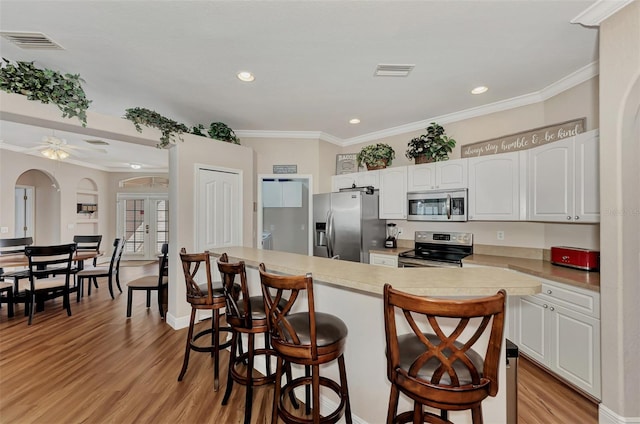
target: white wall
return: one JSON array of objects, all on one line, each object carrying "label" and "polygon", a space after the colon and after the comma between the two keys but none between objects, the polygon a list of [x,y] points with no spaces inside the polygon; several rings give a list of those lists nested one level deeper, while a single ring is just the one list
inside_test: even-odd
[{"label": "white wall", "polygon": [[600,423],[640,422],[640,309],[638,305],[640,298],[640,50],[640,1],[634,1],[605,21],[600,26],[600,152],[601,174],[601,207],[603,211],[601,219],[601,279],[602,389],[602,403],[600,407]]}]

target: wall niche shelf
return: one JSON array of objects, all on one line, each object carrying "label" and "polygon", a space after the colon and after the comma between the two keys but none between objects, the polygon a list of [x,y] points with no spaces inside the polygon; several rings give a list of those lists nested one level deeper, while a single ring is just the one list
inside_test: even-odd
[{"label": "wall niche shelf", "polygon": [[77,226],[76,231],[77,234],[98,234],[99,225],[99,206],[97,184],[92,180],[88,178],[84,178],[79,181],[76,190],[76,222]]}]

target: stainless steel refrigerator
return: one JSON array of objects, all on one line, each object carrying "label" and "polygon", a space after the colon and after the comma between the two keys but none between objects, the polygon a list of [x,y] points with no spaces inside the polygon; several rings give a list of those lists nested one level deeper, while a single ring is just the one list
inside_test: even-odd
[{"label": "stainless steel refrigerator", "polygon": [[334,257],[338,259],[356,262],[369,263],[369,249],[383,249],[386,234],[385,221],[378,218],[378,192],[364,188],[330,193],[313,195],[314,243],[314,256],[323,257]]}]

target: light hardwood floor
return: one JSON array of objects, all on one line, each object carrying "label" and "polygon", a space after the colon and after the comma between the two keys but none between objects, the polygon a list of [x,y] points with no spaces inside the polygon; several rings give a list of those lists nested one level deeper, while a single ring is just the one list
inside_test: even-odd
[{"label": "light hardwood floor", "polygon": [[[126,319],[126,288],[111,301],[105,281],[101,281],[100,287],[78,304],[73,300],[71,317],[67,317],[58,300],[48,302],[45,311],[35,314],[33,325],[28,327],[20,305],[15,318],[7,319],[5,305],[0,311],[0,423],[45,423],[49,424],[86,423],[242,423],[244,415],[244,388],[236,384],[228,406],[220,406],[226,382],[227,351],[221,353],[220,391],[213,392],[212,359],[205,353],[192,352],[188,371],[182,383],[177,381],[183,358],[186,339],[186,329],[175,331],[161,320],[152,298],[152,309],[145,308],[145,293],[134,293],[133,317]],[[519,424],[534,424],[597,423],[597,407],[535,367],[521,361],[519,389]],[[272,388],[263,386],[255,389],[252,416],[252,423],[270,423]],[[155,270],[155,266],[122,267],[122,283]],[[387,403],[387,398],[371,401]]]}]

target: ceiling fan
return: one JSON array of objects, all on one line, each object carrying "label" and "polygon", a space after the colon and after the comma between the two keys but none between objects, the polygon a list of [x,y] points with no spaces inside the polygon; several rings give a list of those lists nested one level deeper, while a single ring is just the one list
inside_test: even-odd
[{"label": "ceiling fan", "polygon": [[68,143],[65,139],[59,138],[55,136],[44,136],[41,143],[34,147],[25,150],[24,153],[28,153],[38,151],[47,158],[55,160],[63,160],[68,158],[71,156],[81,156],[77,153],[80,151],[88,151],[102,153],[107,153],[107,150],[93,147],[73,145]]}]

